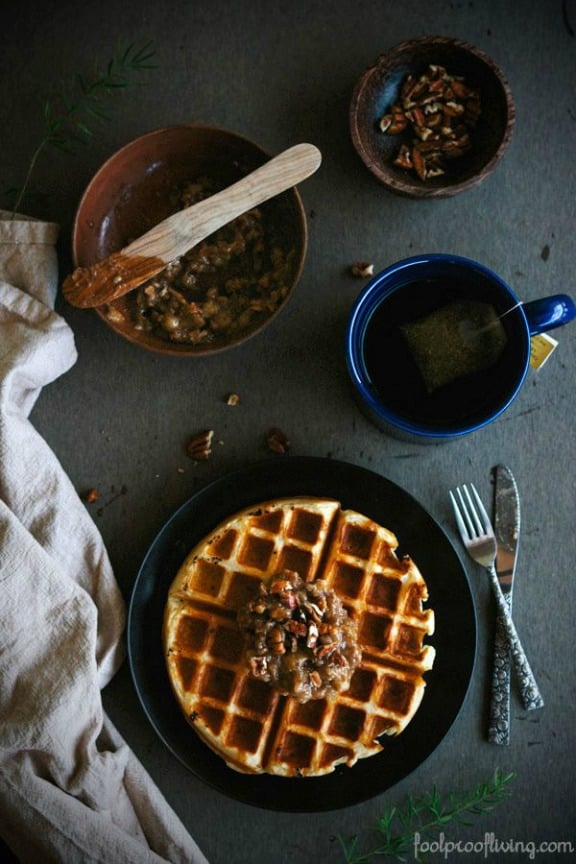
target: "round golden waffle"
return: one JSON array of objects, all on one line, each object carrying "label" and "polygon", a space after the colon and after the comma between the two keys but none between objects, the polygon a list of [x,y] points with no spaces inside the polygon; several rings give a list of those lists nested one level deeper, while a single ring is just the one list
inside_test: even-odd
[{"label": "round golden waffle", "polygon": [[[382,751],[379,736],[399,734],[408,724],[420,705],[425,689],[424,673],[432,667],[436,651],[423,640],[434,631],[434,611],[422,608],[429,595],[423,578],[412,559],[396,555],[398,543],[394,534],[358,512],[343,509],[336,500],[302,497],[270,501],[243,510],[221,524],[189,553],[170,587],[164,615],[164,646],[169,679],[184,715],[200,737],[234,769],[248,773],[267,773],[283,776],[319,776],[330,772],[339,764],[349,764]],[[236,621],[237,611],[257,593],[261,581],[267,582],[284,570],[296,571],[306,582],[322,578],[338,595],[357,624],[362,660],[353,674],[349,689],[329,699],[319,699],[301,703],[253,677],[244,660],[244,641]]]}]

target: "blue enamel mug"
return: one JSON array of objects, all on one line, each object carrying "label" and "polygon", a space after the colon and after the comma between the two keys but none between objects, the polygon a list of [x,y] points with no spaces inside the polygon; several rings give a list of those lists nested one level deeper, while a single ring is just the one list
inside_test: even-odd
[{"label": "blue enamel mug", "polygon": [[480,429],[498,418],[517,397],[530,367],[531,337],[570,322],[576,315],[576,306],[569,296],[560,294],[522,303],[510,287],[495,273],[475,260],[448,254],[430,254],[403,259],[373,277],[356,300],[348,321],[345,349],[347,366],[356,399],[364,413],[381,429],[398,438],[419,443],[444,443]]}]

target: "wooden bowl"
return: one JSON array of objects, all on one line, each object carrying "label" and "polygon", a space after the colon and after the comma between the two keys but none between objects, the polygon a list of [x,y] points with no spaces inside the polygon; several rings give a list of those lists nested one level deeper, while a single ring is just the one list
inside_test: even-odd
[{"label": "wooden bowl", "polygon": [[[390,191],[412,198],[446,198],[475,187],[491,173],[502,158],[510,142],[515,120],[515,110],[510,88],[501,71],[489,56],[469,43],[456,39],[438,36],[415,39],[403,42],[384,52],[365,72],[356,84],[352,97],[349,116],[350,130],[354,146],[363,161],[376,178]],[[407,170],[394,164],[401,144],[414,142],[414,128],[410,125],[398,135],[383,133],[380,128],[380,119],[399,98],[402,84],[410,73],[417,79],[426,72],[430,64],[444,67],[449,75],[462,77],[467,85],[479,92],[481,112],[476,125],[470,134],[470,149],[463,155],[444,164],[445,173],[439,176],[422,179],[412,170]]]},{"label": "wooden bowl", "polygon": [[[72,253],[75,266],[88,266],[122,248],[165,218],[174,210],[174,191],[184,183],[205,177],[223,187],[232,183],[266,162],[271,156],[253,142],[236,133],[204,125],[181,125],[155,130],[127,144],[108,159],[93,177],[82,197],[76,212],[72,235]],[[307,249],[307,223],[300,195],[295,187],[261,205],[265,242],[282,249],[288,259],[286,283],[289,290],[273,312],[258,314],[242,332],[214,336],[210,341],[197,344],[170,341],[165,337],[137,328],[132,310],[134,302],[133,292],[115,302],[112,315],[109,306],[96,307],[95,311],[109,327],[125,339],[142,347],[165,354],[181,356],[204,356],[238,345],[262,330],[284,308],[301,274]],[[216,270],[213,277],[216,282],[225,277]]]}]

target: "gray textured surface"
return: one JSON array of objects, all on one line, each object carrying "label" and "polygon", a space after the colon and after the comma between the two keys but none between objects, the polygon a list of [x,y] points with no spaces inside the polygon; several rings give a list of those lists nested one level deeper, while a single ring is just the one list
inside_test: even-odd
[{"label": "gray textured surface", "polygon": [[[146,354],[113,336],[93,314],[58,305],[75,333],[80,358],[73,369],[43,392],[31,418],[59,457],[80,493],[97,485],[102,497],[93,510],[126,597],[148,544],[171,513],[204,483],[267,453],[263,439],[270,425],[286,429],[294,453],[335,457],[378,471],[411,492],[456,540],[446,491],[457,483],[473,481],[486,498],[490,493],[490,467],[502,461],[514,470],[522,495],[523,523],[514,617],[546,700],[546,708],[531,717],[513,702],[511,746],[500,749],[485,738],[493,611],[485,574],[469,566],[481,622],[476,672],[467,703],[451,732],[424,765],[387,794],[352,808],[309,816],[267,812],[240,804],[205,786],[174,760],[155,735],[140,708],[126,666],[104,693],[106,708],[213,864],[335,864],[343,859],[334,838],[369,826],[386,805],[434,785],[461,790],[488,778],[496,766],[518,773],[511,800],[469,828],[446,828],[447,838],[480,841],[486,832],[523,842],[576,840],[574,825],[574,681],[573,626],[575,538],[574,461],[576,324],[557,332],[560,347],[540,372],[531,373],[517,401],[498,423],[457,443],[433,448],[404,444],[382,435],[359,414],[349,396],[341,349],[346,316],[362,284],[345,269],[357,259],[371,260],[377,270],[408,254],[449,251],[475,258],[498,271],[525,300],[573,288],[575,201],[574,140],[576,133],[576,39],[563,19],[561,2],[472,2],[344,0],[224,2],[58,2],[25,0],[4,11],[0,30],[1,188],[19,183],[42,126],[40,106],[51,82],[109,58],[116,40],[154,40],[160,66],[148,86],[129,97],[89,150],[40,160],[35,187],[52,193],[27,211],[61,223],[61,267],[64,275],[70,267],[69,232],[77,200],[97,167],[119,146],[153,128],[191,120],[240,131],[274,153],[305,139],[323,151],[323,168],[300,188],[309,218],[310,246],[304,274],[290,306],[265,333],[231,353],[189,362]],[[424,34],[455,35],[477,44],[501,64],[515,96],[517,128],[504,162],[482,186],[457,198],[432,203],[399,199],[381,189],[352,150],[347,127],[348,102],[356,79],[383,49],[403,39]],[[184,456],[184,443],[193,432],[210,426],[221,441],[209,463],[194,465]],[[223,398],[232,390],[241,394],[240,406],[228,407]],[[524,861],[527,855],[511,854],[489,860]],[[576,4],[566,4],[576,28]],[[557,853],[541,860],[572,860]]]}]

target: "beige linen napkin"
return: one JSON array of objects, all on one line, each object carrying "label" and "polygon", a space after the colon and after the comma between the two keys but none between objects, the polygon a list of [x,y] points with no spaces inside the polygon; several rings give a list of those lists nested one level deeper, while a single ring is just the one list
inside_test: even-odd
[{"label": "beige linen napkin", "polygon": [[64,320],[53,311],[57,284],[56,225],[0,213],[0,834],[23,864],[39,862],[133,864],[207,864],[206,859],[138,760],[103,711],[100,692],[123,660],[124,605],[101,537],[54,453],[27,418],[43,386],[67,371],[77,360],[73,334]]}]

